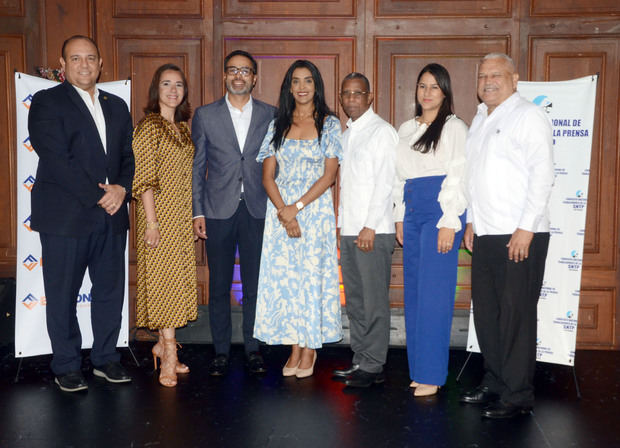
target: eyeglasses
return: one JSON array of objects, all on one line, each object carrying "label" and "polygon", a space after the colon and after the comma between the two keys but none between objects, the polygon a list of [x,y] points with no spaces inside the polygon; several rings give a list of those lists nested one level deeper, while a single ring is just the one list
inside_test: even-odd
[{"label": "eyeglasses", "polygon": [[227,75],[234,76],[238,74],[240,74],[245,77],[249,75],[254,73],[253,69],[249,67],[241,67],[229,66],[225,68],[225,72]]},{"label": "eyeglasses", "polygon": [[348,98],[359,99],[364,95],[368,94],[370,92],[364,91],[343,91],[339,93],[342,98]]}]

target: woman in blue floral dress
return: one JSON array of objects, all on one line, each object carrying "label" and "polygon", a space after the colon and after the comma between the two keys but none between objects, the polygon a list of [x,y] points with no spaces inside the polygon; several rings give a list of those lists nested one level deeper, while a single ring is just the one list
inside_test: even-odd
[{"label": "woman in blue floral dress", "polygon": [[307,60],[298,60],[288,69],[281,87],[278,112],[265,137],[257,160],[263,163],[263,183],[269,197],[266,218],[260,268],[254,337],[271,345],[283,344],[292,346],[290,357],[283,369],[283,375],[304,378],[312,375],[316,356],[316,349],[328,342],[336,342],[342,338],[334,208],[330,188],[335,180],[339,162],[342,156],[340,123],[325,103],[323,81],[317,67]]}]

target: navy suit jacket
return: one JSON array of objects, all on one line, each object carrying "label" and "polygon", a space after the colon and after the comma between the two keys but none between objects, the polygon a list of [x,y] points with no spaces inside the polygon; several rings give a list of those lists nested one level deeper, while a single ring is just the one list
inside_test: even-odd
[{"label": "navy suit jacket", "polygon": [[242,152],[239,146],[232,120],[225,98],[223,96],[220,100],[198,108],[195,112],[192,122],[192,137],[195,147],[193,170],[193,216],[204,216],[211,219],[229,219],[238,208],[242,181],[244,189],[244,198],[249,212],[254,218],[265,219],[267,196],[262,183],[262,163],[257,162],[256,158],[270,122],[274,117],[276,109],[272,106],[253,98],[251,122]]},{"label": "navy suit jacket", "polygon": [[97,203],[105,193],[97,184],[102,183],[119,184],[127,190],[124,205],[110,218],[112,227],[115,233],[125,232],[129,226],[127,203],[130,193],[134,171],[134,159],[131,145],[132,135],[132,122],[126,103],[115,95],[99,90],[99,99],[106,123],[107,155],[100,138],[94,121],[83,100],[73,86],[66,81],[55,87],[41,91],[34,95],[29,112],[28,125],[31,142],[39,158],[36,180],[31,193],[31,227],[38,232],[67,236],[86,236],[102,226],[107,214]]}]

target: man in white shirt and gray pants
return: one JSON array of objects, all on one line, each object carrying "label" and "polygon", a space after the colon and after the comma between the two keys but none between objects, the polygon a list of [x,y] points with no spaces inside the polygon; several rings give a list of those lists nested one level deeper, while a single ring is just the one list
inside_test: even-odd
[{"label": "man in white shirt and gray pants", "polygon": [[333,371],[335,379],[344,379],[347,386],[356,387],[365,387],[384,381],[383,370],[388,350],[390,322],[389,291],[392,255],[395,242],[395,228],[392,215],[391,189],[395,175],[395,155],[398,136],[394,128],[372,111],[371,106],[373,99],[368,80],[362,73],[351,73],[344,78],[340,94],[341,105],[349,118],[343,140],[344,155],[340,170],[340,189],[338,225],[342,272],[346,298],[346,307],[350,325],[350,342],[354,354],[351,366]]},{"label": "man in white shirt and gray pants", "polygon": [[544,111],[516,93],[518,77],[512,60],[506,54],[489,54],[482,59],[478,76],[478,95],[482,101],[470,128],[466,144],[467,168],[467,188],[469,203],[464,241],[466,246],[472,253],[472,295],[475,327],[484,362],[485,374],[479,387],[461,396],[461,402],[487,404],[481,415],[488,418],[510,418],[530,412],[534,401],[533,377],[535,366],[537,319],[537,304],[542,283],[549,240],[549,199],[554,178],[552,154],[552,130]]}]

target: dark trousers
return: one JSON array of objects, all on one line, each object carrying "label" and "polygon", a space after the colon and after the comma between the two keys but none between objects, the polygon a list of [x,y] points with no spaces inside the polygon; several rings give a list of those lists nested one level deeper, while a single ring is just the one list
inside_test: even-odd
[{"label": "dark trousers", "polygon": [[342,236],[340,245],[342,273],[346,297],[346,309],[350,325],[350,338],[351,348],[354,352],[353,363],[359,364],[361,369],[368,372],[377,373],[381,372],[385,363],[389,344],[390,320],[389,289],[391,277],[391,265],[395,239],[395,234],[376,234],[373,252],[364,252],[358,249],[354,242],[357,236]]},{"label": "dark trousers", "polygon": [[532,406],[534,401],[533,379],[536,357],[537,306],[543,279],[550,233],[535,233],[529,249],[529,257],[521,263],[508,260],[508,243],[512,235],[497,235],[475,236],[472,263],[472,294],[475,328],[484,361],[485,373],[482,384],[501,396],[502,401],[523,406]]},{"label": "dark trousers", "polygon": [[46,310],[47,327],[52,346],[53,356],[51,364],[52,370],[57,376],[81,369],[81,346],[82,340],[76,313],[77,299],[84,275],[87,267],[92,285],[91,294],[91,322],[94,339],[91,354],[91,361],[94,366],[101,366],[110,361],[120,361],[120,354],[115,350],[120,330],[125,281],[124,257],[127,233],[113,234],[109,219],[105,219],[105,227],[85,237],[70,237],[41,233],[40,238],[42,247],[43,275],[47,305]]},{"label": "dark trousers", "polygon": [[206,248],[209,271],[209,314],[212,336],[216,354],[229,354],[232,334],[231,313],[231,290],[237,246],[239,252],[243,299],[243,321],[242,328],[246,353],[258,350],[258,341],[253,337],[258,281],[264,224],[265,220],[252,217],[248,211],[244,200],[240,200],[238,208],[230,219],[206,219]]}]

